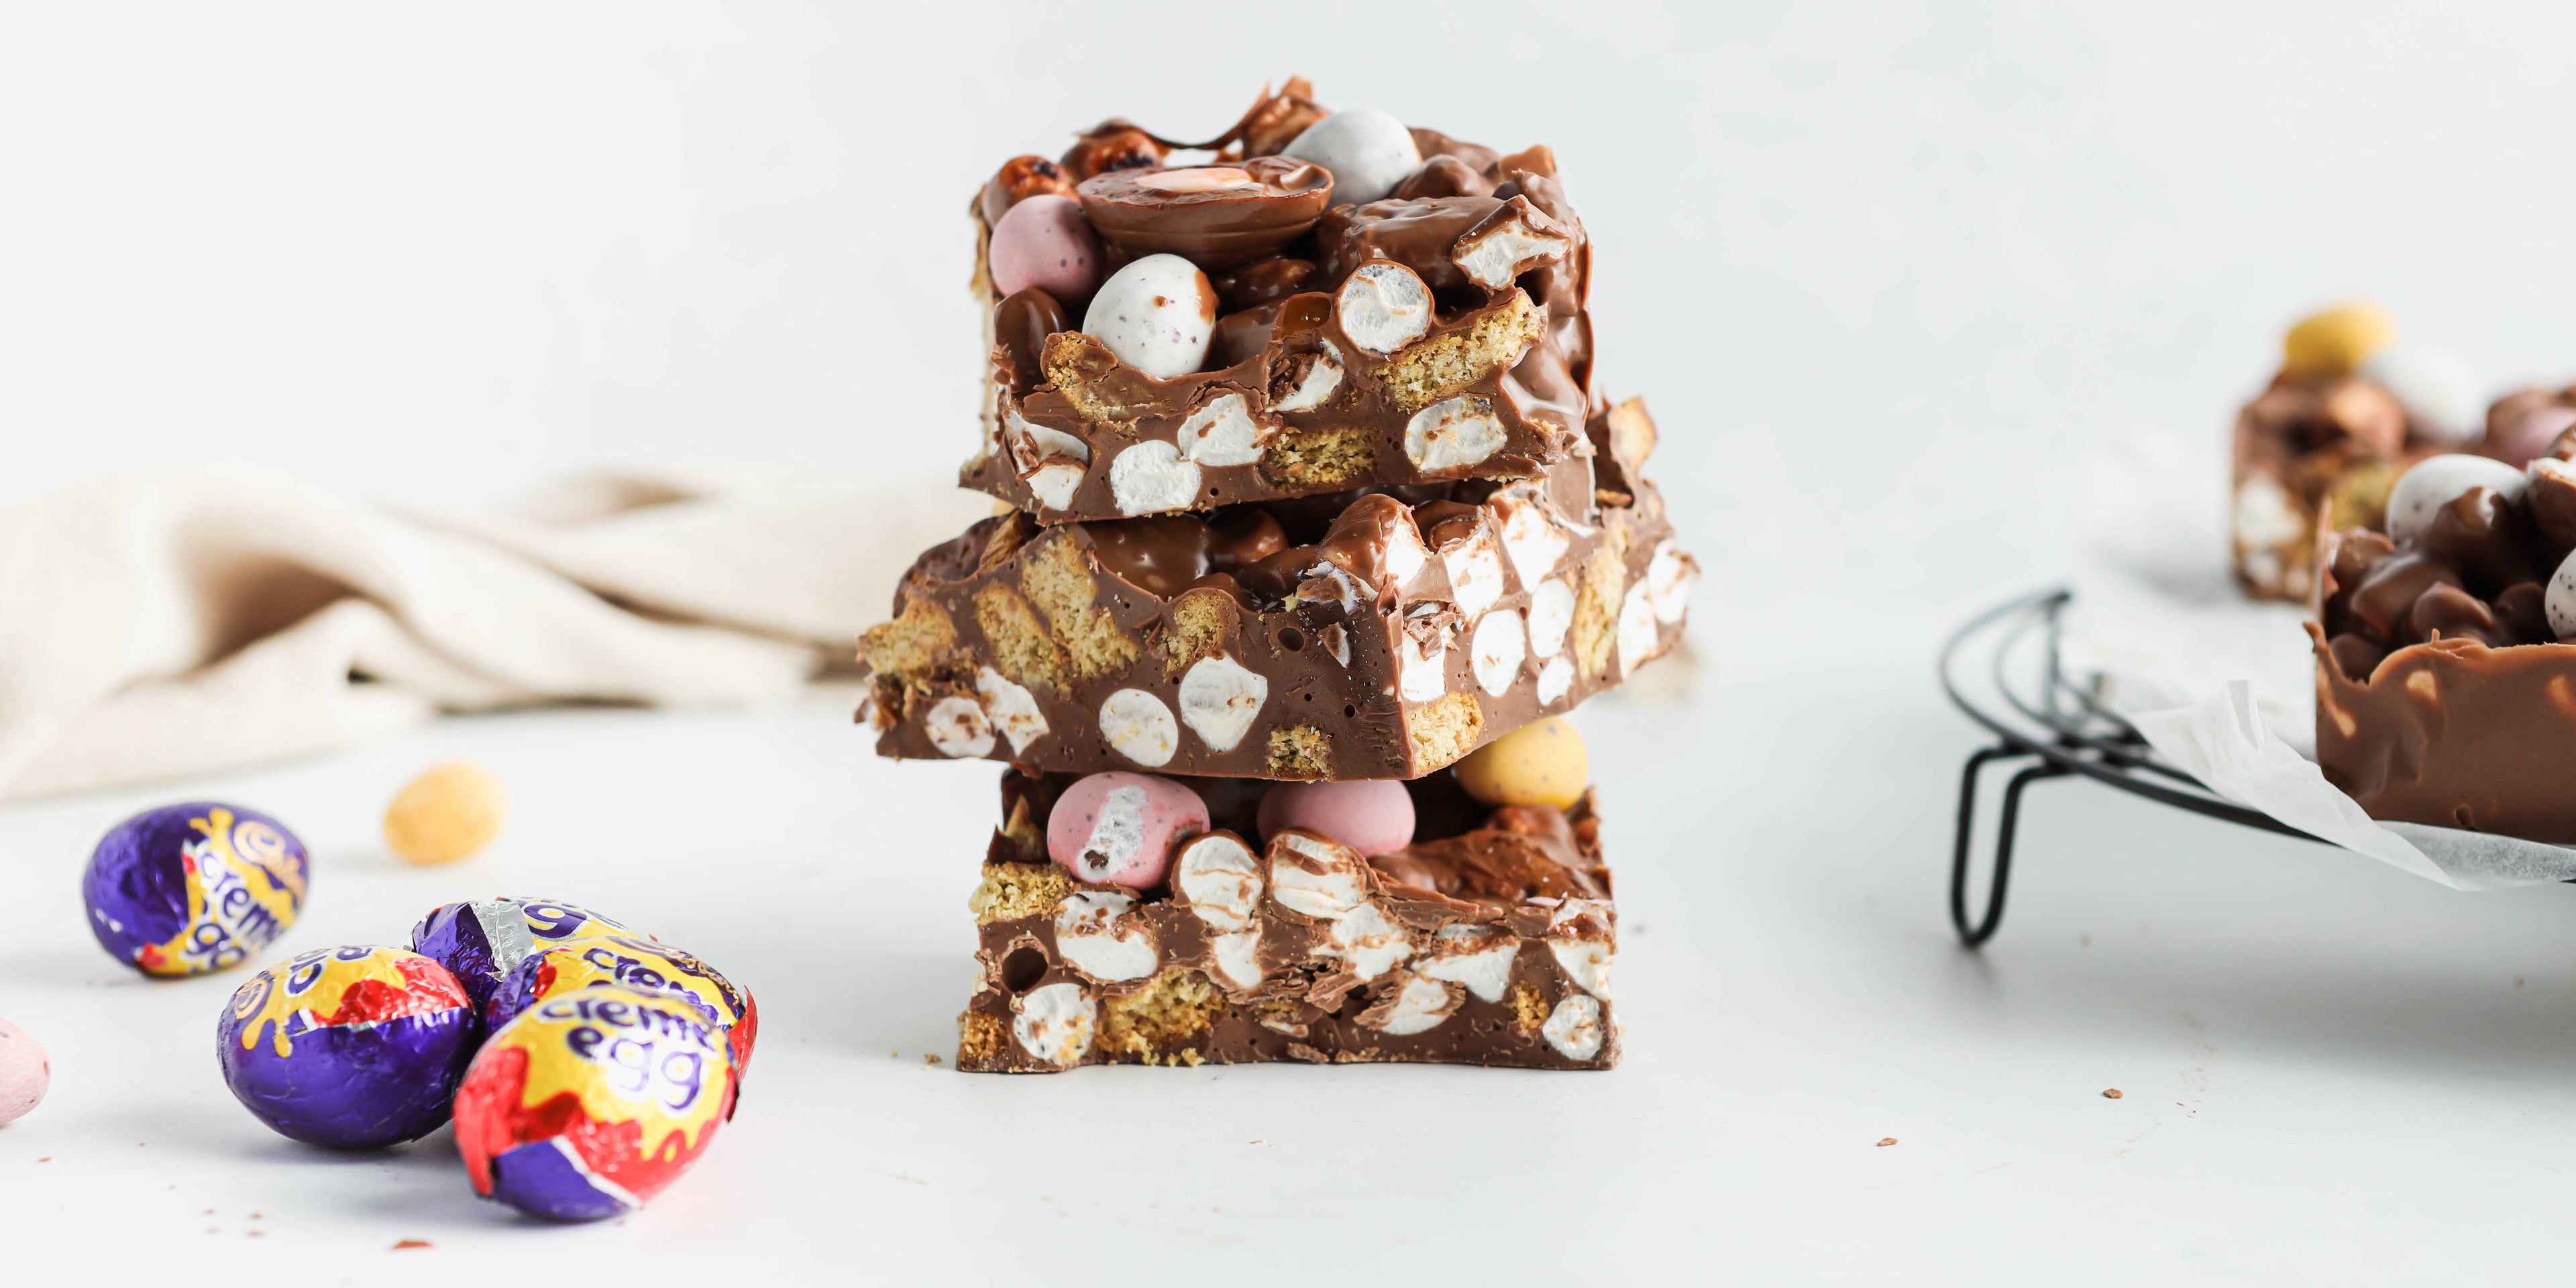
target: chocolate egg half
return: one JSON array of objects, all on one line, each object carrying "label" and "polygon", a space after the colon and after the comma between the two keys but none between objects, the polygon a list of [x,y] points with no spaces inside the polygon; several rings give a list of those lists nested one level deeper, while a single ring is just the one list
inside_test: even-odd
[{"label": "chocolate egg half", "polygon": [[1225,271],[1276,254],[1310,230],[1328,207],[1334,176],[1321,166],[1284,157],[1257,157],[1238,164],[1165,170],[1116,170],[1084,181],[1076,192],[1095,232],[1131,260],[1162,252],[1182,256],[1204,271]]}]

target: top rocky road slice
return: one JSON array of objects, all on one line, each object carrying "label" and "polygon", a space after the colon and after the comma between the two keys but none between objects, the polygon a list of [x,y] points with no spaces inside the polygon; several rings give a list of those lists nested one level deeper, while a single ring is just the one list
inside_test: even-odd
[{"label": "top rocky road slice", "polygon": [[1058,161],[1028,155],[1008,161],[971,203],[980,234],[975,289],[990,310],[988,387],[982,440],[960,479],[1048,524],[1169,513],[1384,485],[1529,478],[1589,450],[1584,425],[1608,406],[1592,395],[1588,241],[1545,146],[1507,155],[1365,110],[1327,114],[1295,79],[1214,141],[1180,145],[1118,120],[1092,130]]}]

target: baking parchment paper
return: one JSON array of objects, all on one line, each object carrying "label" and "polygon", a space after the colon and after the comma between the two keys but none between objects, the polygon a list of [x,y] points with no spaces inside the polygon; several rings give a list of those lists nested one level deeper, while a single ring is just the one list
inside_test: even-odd
[{"label": "baking parchment paper", "polygon": [[2576,878],[2576,850],[2464,830],[2374,820],[2324,778],[2313,758],[2314,666],[2301,606],[2254,602],[2239,593],[2228,571],[2226,456],[2214,445],[2129,437],[2098,459],[2090,482],[2086,529],[2073,569],[2073,598],[2061,622],[2058,662],[2067,675],[2133,724],[2163,758],[2230,800],[2258,809],[2291,827],[2457,890],[2497,889]]}]

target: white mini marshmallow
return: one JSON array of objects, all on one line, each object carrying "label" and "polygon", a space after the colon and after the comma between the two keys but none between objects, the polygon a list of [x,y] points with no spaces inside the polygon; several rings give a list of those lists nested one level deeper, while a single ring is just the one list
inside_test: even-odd
[{"label": "white mini marshmallow", "polygon": [[980,757],[989,754],[995,745],[994,733],[982,708],[974,700],[952,694],[934,704],[924,718],[925,731],[935,748],[948,757]]},{"label": "white mini marshmallow", "polygon": [[1315,863],[1322,871],[1309,871],[1305,865],[1281,856],[1270,863],[1269,882],[1273,899],[1291,911],[1318,918],[1338,918],[1364,905],[1367,887],[1360,870],[1366,861],[1354,850],[1334,842],[1293,834],[1284,834],[1276,841],[1280,846]]},{"label": "white mini marshmallow", "polygon": [[1102,736],[1116,752],[1137,764],[1150,768],[1166,764],[1177,751],[1178,726],[1169,708],[1150,692],[1131,687],[1114,691],[1102,704],[1098,721]]},{"label": "white mini marshmallow", "polygon": [[1427,332],[1432,316],[1432,294],[1412,270],[1388,261],[1372,261],[1355,270],[1337,291],[1336,317],[1343,333],[1364,350],[1381,355],[1391,355]]},{"label": "white mini marshmallow", "polygon": [[1460,984],[1485,1002],[1499,1002],[1503,999],[1512,966],[1523,942],[1516,936],[1497,933],[1488,928],[1454,923],[1437,931],[1431,946],[1432,956],[1416,965],[1417,972],[1435,979]]},{"label": "white mini marshmallow", "polygon": [[1193,664],[1180,683],[1178,694],[1181,718],[1212,752],[1228,752],[1238,746],[1265,703],[1269,682],[1266,677],[1221,654],[1208,656]]},{"label": "white mini marshmallow", "polygon": [[1096,1005],[1077,983],[1060,982],[1035,989],[1020,999],[1012,1030],[1020,1046],[1036,1059],[1060,1066],[1075,1064],[1088,1051],[1096,1024]]},{"label": "white mini marshmallow", "polygon": [[1121,362],[1155,379],[1169,380],[1196,372],[1205,361],[1214,330],[1216,298],[1207,278],[1194,264],[1176,254],[1151,254],[1120,268],[1099,288],[1085,314],[1082,330],[1105,345]]},{"label": "white mini marshmallow", "polygon": [[1465,395],[1438,402],[1417,412],[1407,423],[1404,446],[1408,459],[1423,473],[1433,474],[1470,467],[1490,458],[1507,440],[1507,431],[1491,409],[1490,400],[1481,396]]},{"label": "white mini marshmallow", "polygon": [[1413,954],[1415,950],[1406,929],[1373,903],[1363,903],[1329,922],[1326,928],[1327,943],[1315,945],[1317,955],[1343,958],[1353,975],[1365,982],[1376,978]]},{"label": "white mini marshmallow", "polygon": [[1590,1060],[1599,1053],[1605,1038],[1601,1004],[1592,997],[1573,993],[1559,1002],[1542,1026],[1542,1034],[1551,1047],[1564,1057],[1574,1061]]},{"label": "white mini marshmallow", "polygon": [[1131,895],[1097,891],[1077,891],[1063,899],[1055,925],[1058,957],[1097,981],[1112,982],[1145,978],[1154,973],[1158,957],[1150,938],[1132,925],[1121,925],[1135,901]]},{"label": "white mini marshmallow", "polygon": [[1570,238],[1538,230],[1516,212],[1496,211],[1505,217],[1462,236],[1453,251],[1452,261],[1473,282],[1496,291],[1511,284],[1519,273],[1562,258],[1573,246]]},{"label": "white mini marshmallow", "polygon": [[1257,927],[1249,930],[1219,934],[1211,938],[1212,955],[1219,972],[1227,982],[1239,989],[1251,989],[1260,985],[1264,976],[1257,956],[1262,933]]},{"label": "white mini marshmallow", "polygon": [[1621,676],[1626,677],[1653,655],[1660,641],[1658,619],[1644,581],[1629,586],[1617,620],[1616,644]]},{"label": "white mini marshmallow", "polygon": [[1610,904],[1602,904],[1599,899],[1565,899],[1548,918],[1548,949],[1556,958],[1556,968],[1581,989],[1606,1003],[1610,996]]},{"label": "white mini marshmallow", "polygon": [[2465,360],[2445,350],[2403,342],[2381,351],[2365,363],[2359,373],[2388,391],[2426,435],[2445,446],[2468,446],[2485,435],[2485,399],[2478,376]]},{"label": "white mini marshmallow", "polygon": [[1478,622],[1471,640],[1470,657],[1471,667],[1481,688],[1490,696],[1501,697],[1519,676],[1527,655],[1521,614],[1511,610],[1489,612]]},{"label": "white mini marshmallow", "polygon": [[1068,507],[1086,472],[1082,466],[1058,460],[1040,466],[1024,480],[1041,508],[1061,510]]},{"label": "white mini marshmallow", "polygon": [[1576,597],[1569,583],[1561,579],[1550,579],[1536,584],[1532,591],[1527,623],[1532,654],[1542,658],[1555,657],[1562,648],[1575,611]]},{"label": "white mini marshmallow", "polygon": [[1441,982],[1418,975],[1407,977],[1386,1006],[1371,1008],[1360,1018],[1392,1036],[1405,1036],[1426,1032],[1444,1022],[1457,1008],[1457,1000]]},{"label": "white mini marshmallow", "polygon": [[1257,463],[1264,456],[1266,433],[1251,417],[1243,395],[1229,393],[1214,399],[1189,415],[1176,433],[1181,457],[1209,466],[1237,466]]},{"label": "white mini marshmallow", "polygon": [[2489,458],[2463,454],[2449,454],[2430,457],[2408,469],[2390,491],[2387,508],[2387,532],[2392,540],[2403,543],[2421,533],[2443,507],[2475,488],[2487,487],[2506,500],[2519,497],[2527,485],[2527,475],[2521,470]]},{"label": "white mini marshmallow", "polygon": [[1388,580],[1389,588],[1400,590],[1408,586],[1429,562],[1431,556],[1409,511],[1399,512],[1398,521],[1390,525],[1385,547],[1378,561]]},{"label": "white mini marshmallow", "polygon": [[1417,640],[1411,632],[1399,632],[1397,652],[1399,664],[1399,693],[1408,702],[1427,702],[1441,697],[1446,692],[1446,633],[1435,634],[1427,646]]},{"label": "white mini marshmallow", "polygon": [[1113,499],[1123,514],[1139,515],[1185,509],[1195,500],[1202,479],[1199,464],[1183,459],[1174,443],[1150,438],[1129,446],[1110,462],[1110,480]]},{"label": "white mini marshmallow", "polygon": [[1534,585],[1554,572],[1572,540],[1550,512],[1550,505],[1532,489],[1518,485],[1495,492],[1486,505],[1500,518],[1503,545],[1524,585]]},{"label": "white mini marshmallow", "polygon": [[1064,457],[1080,463],[1089,463],[1090,446],[1078,436],[1030,422],[1015,409],[1006,416],[1014,456],[1024,467],[1049,457]]},{"label": "white mini marshmallow", "polygon": [[[1336,564],[1325,560],[1306,570],[1302,575],[1306,580],[1323,579],[1334,587],[1336,602],[1345,614],[1350,613],[1361,600],[1364,587],[1356,578]],[[1347,657],[1341,660],[1347,666]]]},{"label": "white mini marshmallow", "polygon": [[1549,947],[1561,971],[1575,984],[1594,996],[1607,1000],[1612,950],[1608,944],[1597,940],[1550,938]]},{"label": "white mini marshmallow", "polygon": [[1569,657],[1559,656],[1550,660],[1542,667],[1534,687],[1535,695],[1542,707],[1552,705],[1565,696],[1574,677],[1574,669]]},{"label": "white mini marshmallow", "polygon": [[977,686],[984,712],[994,727],[1009,739],[1015,753],[1025,751],[1029,745],[1049,731],[1049,727],[1032,693],[1028,688],[1011,681],[988,665],[977,670]]},{"label": "white mini marshmallow", "polygon": [[1273,410],[1280,412],[1297,412],[1311,410],[1324,406],[1339,389],[1344,373],[1338,350],[1326,342],[1322,352],[1307,356],[1305,369],[1295,389],[1286,398],[1274,403]]},{"label": "white mini marshmallow", "polygon": [[2301,538],[2307,531],[2288,493],[2271,477],[2258,474],[2247,478],[2236,494],[2233,517],[2234,537],[2241,546],[2257,549],[2267,549]]},{"label": "white mini marshmallow", "polygon": [[1659,542],[1650,559],[1644,581],[1657,620],[1665,624],[1679,624],[1686,615],[1691,582],[1694,576],[1690,562],[1682,557],[1674,541],[1666,539]]},{"label": "white mini marshmallow", "polygon": [[1305,129],[1283,149],[1283,155],[1319,164],[1333,175],[1332,204],[1365,204],[1382,199],[1422,165],[1422,157],[1409,129],[1392,114],[1374,108],[1352,108],[1333,113]]},{"label": "white mini marshmallow", "polygon": [[1501,550],[1490,531],[1480,527],[1471,538],[1445,546],[1440,557],[1451,584],[1453,602],[1463,617],[1474,618],[1502,598],[1504,587]]},{"label": "white mini marshmallow", "polygon": [[1252,927],[1263,885],[1258,862],[1247,846],[1229,834],[1206,833],[1185,843],[1174,860],[1175,884],[1195,915],[1210,928],[1222,931],[1239,931]]}]

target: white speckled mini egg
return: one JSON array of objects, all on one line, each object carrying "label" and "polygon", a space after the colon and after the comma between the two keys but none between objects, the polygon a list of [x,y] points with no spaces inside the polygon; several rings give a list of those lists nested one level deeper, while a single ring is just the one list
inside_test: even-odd
[{"label": "white speckled mini egg", "polygon": [[2387,532],[2392,540],[2403,542],[2423,532],[2441,508],[2477,487],[2487,487],[2503,497],[2518,497],[2527,485],[2525,472],[2487,457],[2462,454],[2446,454],[2428,458],[2411,467],[2392,488],[2387,507]]},{"label": "white speckled mini egg", "polygon": [[1127,365],[1158,379],[1170,379],[1196,372],[1205,360],[1212,338],[1216,312],[1216,296],[1206,275],[1187,259],[1173,254],[1155,254],[1133,261],[1117,271],[1100,287],[1085,315],[1083,328]]},{"label": "white speckled mini egg", "polygon": [[1372,108],[1354,108],[1334,113],[1304,130],[1284,150],[1284,155],[1323,166],[1335,179],[1331,204],[1364,204],[1380,200],[1423,164],[1411,132],[1392,114]]},{"label": "white speckled mini egg", "polygon": [[2361,375],[2388,390],[2425,434],[2446,445],[2459,446],[2475,442],[2483,435],[2485,402],[2477,375],[2466,361],[2447,351],[2416,344],[2398,344],[2375,355],[2361,368]]}]

